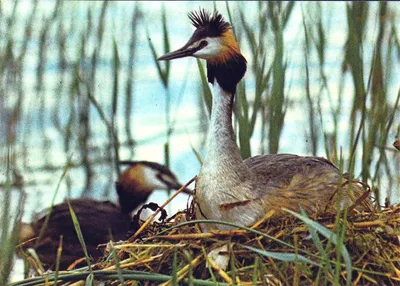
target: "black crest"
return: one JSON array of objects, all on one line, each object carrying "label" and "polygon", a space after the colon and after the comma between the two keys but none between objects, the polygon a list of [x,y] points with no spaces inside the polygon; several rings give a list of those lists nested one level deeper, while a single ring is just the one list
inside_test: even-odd
[{"label": "black crest", "polygon": [[188,16],[192,23],[201,34],[205,34],[210,37],[218,37],[222,35],[227,29],[231,28],[230,24],[224,20],[221,14],[216,11],[211,15],[211,13],[207,12],[203,9],[198,10],[200,11],[193,11],[188,14]]}]

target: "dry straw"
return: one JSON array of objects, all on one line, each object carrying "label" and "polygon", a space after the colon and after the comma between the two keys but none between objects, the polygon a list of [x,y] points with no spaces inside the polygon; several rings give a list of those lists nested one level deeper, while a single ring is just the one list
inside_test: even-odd
[{"label": "dry straw", "polygon": [[[187,283],[193,285],[212,285],[216,283],[248,285],[329,285],[333,284],[348,285],[398,285],[400,281],[400,206],[391,206],[379,211],[358,212],[355,208],[346,216],[342,214],[320,216],[312,220],[305,215],[292,212],[286,216],[276,219],[271,211],[251,228],[239,227],[231,231],[213,231],[209,233],[201,233],[197,225],[206,221],[194,220],[193,205],[186,210],[166,219],[162,222],[152,222],[157,212],[144,222],[131,238],[124,242],[110,244],[106,247],[103,261],[91,266],[93,270],[91,274],[86,270],[63,272],[58,273],[58,281],[83,281],[89,277],[115,285],[122,283],[132,285],[139,281],[145,285],[160,283],[164,285],[175,285],[179,283]],[[224,254],[229,256],[230,263],[227,269],[223,269],[206,254],[212,250],[228,243],[229,248]],[[116,250],[119,254],[118,264],[112,254]],[[48,274],[39,279],[47,278],[50,282],[55,277]],[[38,285],[21,282],[12,285]],[[342,243],[339,234],[344,230],[344,238]],[[161,207],[165,208],[175,195]],[[230,224],[225,222],[207,221],[210,223],[219,223]],[[35,280],[36,284],[45,280]],[[193,178],[186,186],[193,182]]]}]

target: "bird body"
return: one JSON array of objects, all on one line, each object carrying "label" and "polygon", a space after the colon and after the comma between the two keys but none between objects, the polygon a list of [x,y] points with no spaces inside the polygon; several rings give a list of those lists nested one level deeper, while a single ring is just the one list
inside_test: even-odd
[{"label": "bird body", "polygon": [[[115,185],[119,200],[119,204],[108,201],[100,201],[92,199],[70,199],[69,202],[77,217],[87,250],[90,256],[96,259],[102,256],[102,252],[97,249],[97,245],[106,243],[111,239],[115,241],[124,240],[130,228],[132,218],[131,213],[140,205],[145,203],[150,194],[156,189],[179,189],[181,185],[174,174],[164,166],[153,162],[143,161],[122,161],[120,163],[128,166],[121,175]],[[40,213],[31,224],[22,223],[19,240],[23,248],[34,247],[42,262],[49,266],[55,266],[57,250],[60,244],[60,237],[63,237],[63,246],[59,269],[66,269],[71,263],[85,256],[77,236],[67,201],[53,206],[47,225],[39,242],[37,240],[46,219],[49,210]],[[188,189],[184,192],[191,193]]]},{"label": "bird body", "polygon": [[[237,85],[246,72],[246,60],[241,54],[229,23],[217,11],[212,15],[202,10],[198,12],[190,12],[189,17],[196,29],[186,45],[180,49],[162,56],[158,60],[170,60],[183,57],[192,56],[207,60],[207,76],[212,89],[213,97],[210,123],[207,140],[207,151],[196,185],[195,199],[196,203],[196,214],[198,218],[227,221],[240,225],[249,226],[261,219],[271,210],[276,210],[278,215],[282,215],[282,207],[298,211],[300,206],[310,213],[320,213],[328,211],[336,211],[336,206],[343,207],[355,202],[364,192],[357,184],[351,184],[350,188],[344,188],[343,195],[338,194],[339,187],[346,181],[341,181],[341,175],[337,167],[326,159],[318,157],[305,157],[289,154],[277,154],[256,156],[243,160],[236,144],[232,123],[232,113],[234,97]],[[201,224],[201,230],[206,231],[213,229],[230,229],[231,227],[220,224]],[[366,208],[371,206],[366,202]]]},{"label": "bird body", "polygon": [[[232,118],[231,99],[229,94],[219,87],[219,83],[214,83],[213,88],[213,97],[211,119],[207,140],[207,152],[200,173],[196,182],[196,195],[197,209],[196,216],[200,218],[204,218],[236,222],[240,221],[243,225],[250,225],[254,220],[254,213],[263,213],[262,202],[258,198],[258,194],[254,192],[254,183],[251,170],[243,161],[241,157],[237,146],[234,139],[234,134],[232,124]],[[228,208],[223,208],[222,205],[233,203],[236,207]],[[204,229],[211,225],[204,224],[201,229]],[[221,225],[220,228],[226,228]]]},{"label": "bird body", "polygon": [[[30,224],[22,224],[19,239],[21,243],[33,238],[33,240],[25,244],[24,248],[29,247],[33,247],[41,260],[46,266],[55,266],[57,250],[60,244],[60,236],[62,236],[62,242],[63,248],[60,263],[60,269],[65,269],[76,260],[85,256],[76,233],[75,228],[70,213],[68,203],[64,202],[53,206],[51,213],[50,218],[41,238],[37,246],[36,239],[39,235],[46,218],[47,213],[40,216]],[[77,217],[84,239],[87,250],[90,256],[95,259],[101,257],[102,252],[97,249],[97,245],[108,242],[111,238],[115,241],[124,240],[132,219],[129,213],[123,213],[118,205],[110,201],[100,201],[92,199],[73,199],[69,201]]]}]

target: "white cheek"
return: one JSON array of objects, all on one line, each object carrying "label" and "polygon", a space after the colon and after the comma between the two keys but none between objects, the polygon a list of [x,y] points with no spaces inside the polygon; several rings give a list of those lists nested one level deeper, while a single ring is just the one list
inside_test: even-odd
[{"label": "white cheek", "polygon": [[215,56],[219,54],[221,49],[221,44],[219,38],[207,38],[203,40],[206,40],[208,43],[208,45],[202,49],[194,53],[193,56],[200,58],[207,59],[211,57]]},{"label": "white cheek", "polygon": [[143,172],[144,177],[146,186],[152,189],[157,189],[155,190],[163,189],[167,189],[168,187],[161,181],[157,178],[157,176],[159,172],[153,169],[148,167],[144,167]]}]

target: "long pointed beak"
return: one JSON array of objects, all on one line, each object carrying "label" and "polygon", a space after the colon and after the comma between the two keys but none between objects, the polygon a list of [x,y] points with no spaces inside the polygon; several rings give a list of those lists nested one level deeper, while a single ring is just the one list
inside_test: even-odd
[{"label": "long pointed beak", "polygon": [[169,60],[186,57],[191,56],[198,50],[198,48],[188,47],[187,43],[186,45],[179,49],[168,53],[162,56],[157,59],[159,61],[165,60]]}]

